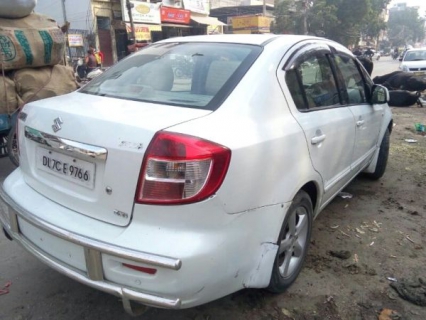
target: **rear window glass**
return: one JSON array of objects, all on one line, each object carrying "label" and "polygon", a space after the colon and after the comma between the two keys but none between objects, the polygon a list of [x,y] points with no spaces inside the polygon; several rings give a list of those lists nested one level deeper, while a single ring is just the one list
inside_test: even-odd
[{"label": "rear window glass", "polygon": [[234,88],[260,53],[262,47],[250,45],[207,43],[158,43],[145,48],[139,52],[123,60],[92,81],[79,91],[83,93],[154,103],[215,110]]}]

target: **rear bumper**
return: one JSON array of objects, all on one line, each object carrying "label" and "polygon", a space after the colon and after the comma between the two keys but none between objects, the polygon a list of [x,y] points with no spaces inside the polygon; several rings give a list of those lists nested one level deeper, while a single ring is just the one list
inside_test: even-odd
[{"label": "rear bumper", "polygon": [[[9,235],[48,266],[81,283],[122,298],[124,309],[131,314],[137,314],[130,302],[136,302],[149,306],[172,309],[186,308],[203,304],[244,288],[263,288],[269,284],[273,263],[278,247],[275,243],[285,214],[291,203],[281,203],[245,211],[238,214],[228,214],[220,207],[218,199],[214,198],[186,207],[135,206],[131,224],[126,227],[115,226],[72,211],[46,198],[27,185],[19,168],[8,177],[0,188],[0,217],[0,223]],[[152,275],[126,268],[125,264],[157,269],[156,274]]]},{"label": "rear bumper", "polygon": [[[0,222],[7,234],[19,243],[27,250],[43,262],[55,270],[73,279],[96,289],[112,294],[121,298],[123,302],[123,306],[128,313],[133,314],[138,314],[131,305],[130,301],[134,301],[148,306],[152,306],[161,308],[178,309],[181,307],[181,299],[177,298],[166,298],[140,292],[111,283],[104,281],[103,274],[102,261],[100,257],[101,253],[107,253],[118,257],[174,270],[178,270],[181,266],[181,261],[178,259],[169,258],[126,249],[83,237],[52,225],[32,215],[20,206],[9,197],[1,185],[0,190],[0,197],[7,206],[3,209],[4,215],[0,210]],[[39,229],[64,240],[84,247],[85,260],[87,272],[82,272],[69,266],[64,264],[41,250],[20,233],[18,218],[23,220]]]}]

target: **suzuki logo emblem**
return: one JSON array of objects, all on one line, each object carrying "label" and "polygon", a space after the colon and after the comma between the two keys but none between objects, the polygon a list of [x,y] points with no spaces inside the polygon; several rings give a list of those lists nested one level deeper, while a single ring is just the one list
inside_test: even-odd
[{"label": "suzuki logo emblem", "polygon": [[63,120],[59,117],[55,119],[54,120],[54,124],[52,126],[53,131],[55,132],[59,131],[62,127],[60,126],[63,124]]}]

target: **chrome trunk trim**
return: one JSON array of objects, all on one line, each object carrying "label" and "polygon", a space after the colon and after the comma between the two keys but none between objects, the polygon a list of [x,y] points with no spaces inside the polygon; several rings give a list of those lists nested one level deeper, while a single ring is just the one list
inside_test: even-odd
[{"label": "chrome trunk trim", "polygon": [[72,156],[78,155],[88,159],[93,158],[102,160],[106,160],[107,156],[107,150],[104,148],[87,144],[81,143],[74,141],[62,138],[25,126],[25,137],[29,139],[42,145],[50,147],[54,150],[58,150],[66,153]]}]

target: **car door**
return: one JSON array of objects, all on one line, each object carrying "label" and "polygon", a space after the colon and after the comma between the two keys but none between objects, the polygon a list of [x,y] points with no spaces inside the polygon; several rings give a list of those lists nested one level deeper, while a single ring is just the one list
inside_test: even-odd
[{"label": "car door", "polygon": [[356,61],[351,57],[342,53],[334,54],[332,58],[336,66],[336,71],[342,75],[338,77],[344,81],[344,87],[343,91],[347,94],[342,95],[349,109],[353,113],[355,120],[355,128],[356,132],[355,143],[351,166],[355,173],[364,168],[368,163],[373,155],[377,145],[380,128],[384,113],[384,105],[371,105],[369,102],[372,83],[367,83],[368,78],[362,74],[362,70]]},{"label": "car door", "polygon": [[340,88],[337,86],[335,73],[332,69],[329,56],[331,52],[327,45],[316,45],[302,47],[298,53],[293,53],[297,58],[285,67],[285,85],[288,89],[290,96],[287,100],[293,115],[304,131],[313,166],[323,179],[324,189],[323,204],[331,198],[350,180],[351,172],[351,162],[355,140],[354,117],[348,106],[342,105],[339,92]]}]

